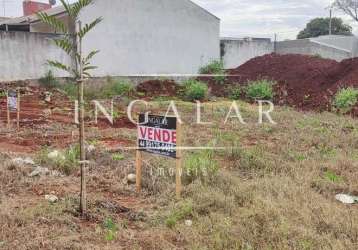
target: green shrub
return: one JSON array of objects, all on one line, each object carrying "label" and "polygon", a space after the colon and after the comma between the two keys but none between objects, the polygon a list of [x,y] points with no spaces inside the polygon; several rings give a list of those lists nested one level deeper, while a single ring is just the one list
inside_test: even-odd
[{"label": "green shrub", "polygon": [[243,89],[239,86],[232,88],[231,91],[230,98],[234,100],[239,100],[243,92]]},{"label": "green shrub", "polygon": [[191,202],[184,202],[181,204],[171,212],[167,218],[166,217],[165,223],[169,228],[173,228],[176,224],[177,222],[186,218],[187,217],[192,215],[193,213],[193,206]]},{"label": "green shrub", "polygon": [[77,99],[78,88],[76,83],[68,82],[64,84],[59,87],[64,91],[69,98],[73,99]]},{"label": "green shrub", "polygon": [[[66,83],[61,85],[60,88],[61,89],[65,92],[68,97],[73,100],[77,100],[78,96],[78,86],[76,82],[68,82]],[[100,92],[96,89],[84,86],[84,99],[87,100],[93,100],[98,98],[100,94]]]},{"label": "green shrub", "polygon": [[358,99],[358,90],[351,87],[347,87],[349,88],[340,89],[336,94],[334,98],[333,104],[335,107],[343,112],[347,112],[357,103]]},{"label": "green shrub", "polygon": [[190,101],[200,100],[204,100],[207,97],[208,93],[208,87],[206,84],[196,80],[189,80],[185,82],[184,89],[184,94],[186,99]]},{"label": "green shrub", "polygon": [[215,79],[216,83],[220,84],[224,84],[226,79],[225,73],[223,72],[224,73],[214,76],[214,81]]},{"label": "green shrub", "polygon": [[224,83],[226,79],[225,72],[224,68],[223,61],[219,60],[215,60],[200,68],[199,71],[200,74],[215,74],[214,78],[216,82],[217,83],[222,84]]},{"label": "green shrub", "polygon": [[39,79],[39,82],[42,87],[49,89],[58,87],[59,84],[57,80],[53,74],[53,73],[50,69],[45,75],[45,76]]},{"label": "green shrub", "polygon": [[[109,98],[107,99],[117,96],[127,96],[127,97],[131,96],[134,92],[134,88],[132,84],[128,82],[120,81],[116,82],[108,81],[103,87],[98,90],[97,88],[91,87],[85,87],[84,90],[84,99],[89,101],[92,100],[98,99]],[[62,85],[61,88],[64,92],[65,91],[68,96],[73,99],[77,99],[78,87],[76,83],[73,83],[69,82],[67,83]]]},{"label": "green shrub", "polygon": [[270,100],[272,99],[274,95],[272,86],[274,85],[274,82],[273,82],[266,80],[257,80],[259,81],[255,81],[249,82],[248,86],[246,88],[246,96],[251,99],[254,100]]},{"label": "green shrub", "polygon": [[73,145],[64,151],[64,157],[62,158],[57,159],[56,164],[58,169],[62,172],[68,175],[72,173],[77,166],[79,157],[80,157],[80,149],[79,145]]},{"label": "green shrub", "polygon": [[98,91],[98,89],[93,87],[84,87],[84,99],[87,101],[95,100],[97,99],[101,99],[102,95],[101,91]]},{"label": "green shrub", "polygon": [[125,159],[123,158],[125,158],[123,154],[119,153],[116,153],[112,155],[112,160],[115,161],[120,161]]},{"label": "green shrub", "polygon": [[101,95],[106,98],[111,98],[115,96],[131,96],[134,92],[134,86],[129,82],[123,81],[119,81],[115,82],[109,81],[101,90]]},{"label": "green shrub", "polygon": [[113,218],[106,218],[103,223],[103,227],[106,231],[105,232],[105,240],[108,241],[112,241],[116,238],[116,234],[118,230],[118,226],[117,225],[112,219]]},{"label": "green shrub", "polygon": [[65,150],[63,151],[58,151],[58,156],[55,158],[51,159],[47,156],[51,151],[47,148],[41,151],[37,157],[37,162],[42,165],[46,165],[58,170],[63,173],[69,175],[76,169],[78,162],[78,161],[80,154],[80,150],[79,145],[76,144],[71,146]]},{"label": "green shrub", "polygon": [[199,71],[200,74],[219,74],[223,73],[224,65],[223,66],[223,61],[217,60],[213,60],[213,61],[206,65],[200,68]]},{"label": "green shrub", "polygon": [[342,177],[341,177],[334,172],[330,170],[327,170],[324,174],[325,179],[326,179],[332,182],[340,182],[342,181]]},{"label": "green shrub", "polygon": [[312,56],[313,58],[322,59],[323,57],[318,53],[317,53]]}]

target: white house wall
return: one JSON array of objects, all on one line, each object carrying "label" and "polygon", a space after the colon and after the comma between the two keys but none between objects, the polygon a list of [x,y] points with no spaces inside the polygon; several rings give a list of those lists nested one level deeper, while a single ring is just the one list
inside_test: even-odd
[{"label": "white house wall", "polygon": [[[51,39],[58,37],[57,35],[34,33],[24,32],[0,32],[0,81],[22,80],[29,79],[37,79],[45,75],[45,74],[50,68],[47,64],[48,59],[56,60],[68,65],[71,64],[71,59],[62,50],[55,46]],[[55,75],[59,77],[65,77],[69,75],[66,72],[54,70]]]},{"label": "white house wall", "polygon": [[188,0],[96,0],[93,5],[86,8],[80,15],[80,20],[85,24],[100,16],[104,18],[101,24],[88,34],[83,43],[83,48],[86,53],[94,49],[99,49],[100,53],[94,58],[93,63],[100,67],[93,72],[95,76],[104,76],[111,75],[115,76],[128,75],[157,74],[188,74],[197,73],[199,68],[211,60],[220,58],[219,40],[220,20]]}]

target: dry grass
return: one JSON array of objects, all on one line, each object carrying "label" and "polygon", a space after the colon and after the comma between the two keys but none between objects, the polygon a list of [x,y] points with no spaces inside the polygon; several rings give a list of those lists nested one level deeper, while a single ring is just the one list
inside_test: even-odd
[{"label": "dry grass", "polygon": [[[185,145],[196,145],[227,146],[228,150],[216,150],[200,156],[216,163],[220,171],[198,177],[184,178],[186,182],[182,201],[176,202],[174,198],[174,177],[170,175],[174,163],[166,159],[155,157],[146,157],[152,168],[148,166],[144,169],[144,190],[141,196],[136,195],[133,187],[124,182],[125,175],[134,171],[133,152],[123,152],[124,161],[113,161],[110,154],[98,151],[89,170],[89,181],[90,217],[85,220],[76,215],[79,176],[74,173],[63,178],[47,177],[36,179],[29,179],[23,169],[14,168],[6,164],[0,167],[1,192],[0,207],[0,248],[11,249],[224,249],[358,249],[358,210],[356,205],[342,205],[333,198],[338,193],[358,194],[358,153],[358,121],[350,118],[327,113],[300,113],[287,108],[278,108],[273,117],[278,125],[257,125],[257,106],[241,103],[243,116],[249,125],[240,125],[236,121],[225,126],[221,122],[225,117],[230,103],[220,102],[206,105],[204,109],[218,123],[205,126],[185,126]],[[178,108],[184,113],[183,120],[194,121],[192,104],[180,103]],[[59,203],[52,205],[43,200],[43,194],[53,192],[61,198]],[[115,135],[124,138],[135,138],[135,130],[117,130]],[[151,105],[157,110],[166,110],[166,101]],[[103,225],[110,219],[116,226],[111,229]],[[193,224],[190,228],[183,222],[187,219],[193,220]],[[186,157],[194,156],[199,152],[186,152]],[[121,207],[127,207],[129,211],[119,211]]]}]

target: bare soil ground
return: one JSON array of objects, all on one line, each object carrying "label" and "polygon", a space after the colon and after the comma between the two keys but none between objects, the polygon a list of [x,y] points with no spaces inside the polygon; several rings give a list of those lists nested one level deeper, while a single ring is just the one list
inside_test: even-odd
[{"label": "bare soil ground", "polygon": [[[121,113],[117,119],[122,126],[112,127],[103,120],[100,125],[94,125],[89,112],[87,122],[87,142],[96,149],[88,155],[90,162],[88,169],[88,191],[89,213],[84,219],[77,212],[79,197],[79,173],[77,164],[70,165],[54,162],[46,158],[47,153],[55,149],[64,152],[76,143],[77,129],[72,120],[70,100],[64,102],[60,94],[49,104],[43,102],[37,89],[33,89],[33,95],[24,96],[24,102],[29,103],[29,113],[21,119],[21,130],[7,130],[5,125],[1,125],[0,152],[0,249],[353,249],[358,249],[358,205],[343,205],[333,198],[338,193],[358,195],[357,171],[358,139],[358,120],[329,113],[301,113],[285,107],[278,107],[272,116],[278,125],[265,124],[257,125],[257,106],[239,101],[242,114],[248,125],[241,124],[234,118],[227,125],[223,124],[231,103],[224,101],[204,104],[203,121],[212,120],[212,125],[194,125],[196,107],[192,103],[178,102],[178,108],[185,123],[184,145],[189,146],[227,147],[224,149],[185,151],[183,182],[184,186],[183,199],[179,201],[174,200],[174,162],[163,158],[146,155],[143,177],[143,193],[137,194],[134,187],[126,181],[127,174],[134,173],[134,151],[125,147],[135,146],[136,129],[127,122]],[[33,158],[38,165],[63,172],[63,176],[47,175],[35,177],[28,176],[34,167],[14,164],[11,159],[28,156]],[[151,102],[150,109],[155,113],[166,112],[168,102]],[[51,204],[44,197],[50,193],[59,197],[59,202]],[[193,224],[189,227],[184,220],[191,220]],[[45,109],[52,109],[51,113],[44,115]],[[1,120],[5,119],[2,111]]]}]

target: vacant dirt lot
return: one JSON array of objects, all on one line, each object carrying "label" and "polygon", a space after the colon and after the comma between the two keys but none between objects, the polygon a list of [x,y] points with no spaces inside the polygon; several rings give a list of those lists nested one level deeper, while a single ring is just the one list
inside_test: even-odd
[{"label": "vacant dirt lot", "polygon": [[[175,163],[164,158],[146,155],[143,177],[143,193],[137,194],[133,185],[127,182],[127,174],[135,172],[134,163],[135,152],[126,147],[135,146],[136,130],[126,119],[122,108],[117,108],[116,127],[111,127],[105,120],[101,120],[99,125],[94,124],[91,112],[87,114],[87,144],[93,146],[91,152],[87,152],[90,163],[88,167],[88,190],[89,212],[85,219],[77,213],[79,198],[79,171],[77,161],[72,159],[76,154],[77,129],[73,122],[71,101],[53,97],[50,103],[45,103],[36,88],[23,98],[26,104],[20,130],[7,130],[5,125],[1,126],[0,149],[0,248],[5,249],[358,249],[358,211],[356,205],[344,205],[335,200],[335,195],[339,193],[358,195],[357,155],[358,151],[358,121],[350,118],[329,113],[301,113],[286,107],[278,107],[272,116],[278,125],[265,124],[257,126],[258,114],[256,105],[238,102],[247,125],[240,124],[236,118],[224,126],[223,122],[232,102],[222,101],[204,103],[203,121],[212,120],[212,125],[195,125],[195,107],[193,103],[178,102],[178,109],[185,123],[184,146],[195,146],[226,147],[226,150],[214,149],[185,151],[183,182],[184,186],[183,199],[176,202],[173,171]],[[36,166],[29,164],[19,164],[13,160],[19,157],[31,157],[37,165],[49,169],[48,173],[30,177]],[[150,103],[150,109],[155,113],[163,113],[167,108],[168,102],[159,101]],[[49,159],[48,154],[56,150],[65,156],[64,160]],[[60,198],[56,203],[50,203],[44,197],[51,194]],[[4,121],[3,111],[0,119]]]}]

